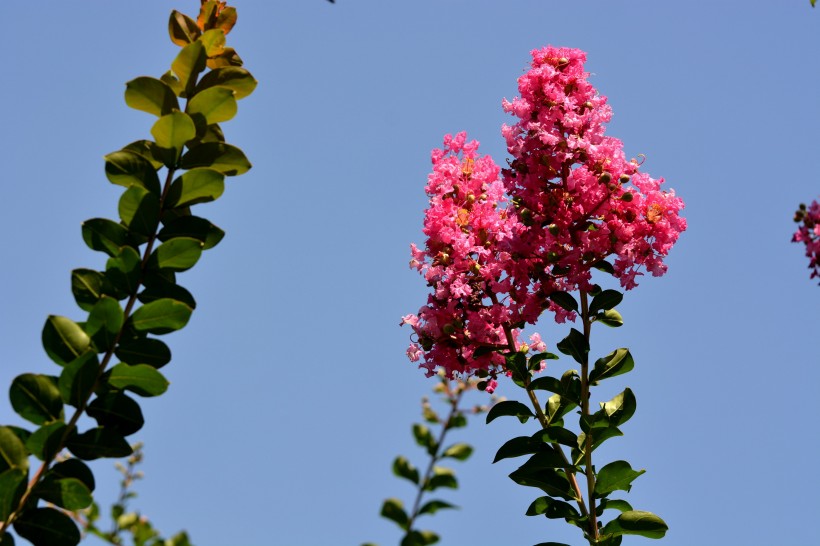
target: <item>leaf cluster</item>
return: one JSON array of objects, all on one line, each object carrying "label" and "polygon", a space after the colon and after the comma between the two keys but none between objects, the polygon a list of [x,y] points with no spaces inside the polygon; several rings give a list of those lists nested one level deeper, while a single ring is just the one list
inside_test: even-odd
[{"label": "leaf cluster", "polygon": [[[85,509],[93,504],[94,477],[86,462],[102,457],[127,457],[133,452],[126,438],[141,429],[145,421],[136,397],[151,397],[165,393],[169,383],[160,370],[171,360],[170,348],[157,337],[176,331],[186,326],[196,305],[193,295],[177,282],[177,275],[195,266],[204,251],[217,245],[225,233],[207,219],[192,214],[192,206],[218,199],[224,191],[225,178],[246,173],[252,166],[240,149],[226,142],[220,124],[235,116],[238,100],[252,93],[257,83],[224,39],[236,22],[236,10],[217,0],[203,1],[196,21],[174,10],[168,27],[171,40],[181,48],[168,71],[159,78],[139,77],[126,83],[125,104],[156,117],[149,139],[135,141],[105,156],[105,175],[110,182],[124,188],[118,203],[118,219],[94,218],[82,223],[82,238],[88,247],[107,256],[103,270],[80,268],[71,272],[71,288],[75,301],[86,316],[80,320],[49,315],[42,330],[42,343],[48,357],[60,368],[55,374],[24,373],[13,380],[10,390],[11,407],[35,429],[2,425],[0,432],[0,541],[6,546],[15,541],[7,531],[12,523],[17,534],[35,545],[72,546],[80,541],[79,529],[65,512]],[[79,430],[77,424],[83,413],[97,423],[87,430]],[[30,477],[29,458],[40,459],[39,469]],[[65,448],[74,458],[52,464]]]}]

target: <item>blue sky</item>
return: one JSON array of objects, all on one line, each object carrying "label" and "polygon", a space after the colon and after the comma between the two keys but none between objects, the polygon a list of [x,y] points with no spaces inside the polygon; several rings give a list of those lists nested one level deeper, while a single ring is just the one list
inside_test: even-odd
[{"label": "blue sky", "polygon": [[[401,315],[417,311],[427,297],[423,280],[407,267],[410,242],[420,242],[430,150],[449,132],[465,130],[500,162],[504,159],[502,97],[512,98],[531,49],[550,44],[585,49],[593,82],[615,110],[607,133],[623,139],[628,156],[646,154],[644,169],[684,197],[689,228],[672,252],[666,277],[645,279],[623,302],[624,328],[592,333],[596,357],[626,345],[636,358],[636,371],[600,389],[604,401],[629,384],[640,404],[623,437],[605,444],[600,460],[626,459],[646,471],[627,496],[635,507],[659,513],[670,526],[665,546],[809,544],[817,538],[810,518],[818,509],[816,387],[820,381],[817,314],[820,287],[810,280],[801,248],[790,243],[795,205],[819,195],[817,128],[820,117],[820,14],[805,1],[576,2],[463,0],[402,2],[369,0],[235,0],[240,20],[229,40],[261,83],[225,128],[228,141],[242,147],[255,166],[250,173],[230,180],[223,198],[200,211],[227,232],[226,239],[179,279],[199,302],[188,328],[166,338],[175,358],[164,371],[173,384],[165,395],[142,402],[147,426],[132,438],[146,443],[145,478],[134,505],[166,533],[186,528],[197,546],[397,544],[399,531],[377,513],[385,496],[411,497],[411,487],[390,475],[390,462],[399,452],[422,464],[409,429],[419,416],[419,399],[434,385],[403,356],[410,330],[397,327]],[[40,331],[48,313],[83,319],[70,294],[70,270],[80,267],[103,268],[103,256],[84,247],[79,223],[93,217],[115,217],[120,189],[105,181],[102,156],[149,134],[152,117],[124,106],[124,82],[141,75],[160,76],[177,52],[166,36],[169,10],[195,13],[199,2],[147,0],[135,3],[89,0],[77,2],[16,2],[4,7],[7,53],[0,94],[5,122],[0,142],[7,155],[0,212],[0,242],[5,253],[0,275],[0,346],[5,348],[0,384],[24,372],[59,373],[40,347]],[[522,515],[537,494],[508,480],[515,461],[489,464],[502,442],[535,430],[508,419],[486,426],[479,420],[453,437],[477,446],[472,460],[455,466],[462,488],[441,496],[463,507],[426,520],[448,546],[489,546],[557,541],[579,544],[579,535],[566,524]],[[103,504],[117,494],[112,460],[94,463]],[[544,322],[538,329],[551,347],[566,334],[567,327]],[[0,422],[22,424],[6,401],[0,405]],[[512,385],[501,381],[499,395],[520,396]],[[572,366],[566,357],[550,367],[557,374]]]}]

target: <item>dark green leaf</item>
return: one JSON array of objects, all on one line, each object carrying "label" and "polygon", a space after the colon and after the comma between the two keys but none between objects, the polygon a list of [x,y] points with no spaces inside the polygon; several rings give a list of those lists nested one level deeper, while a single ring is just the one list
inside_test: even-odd
[{"label": "dark green leaf", "polygon": [[25,472],[28,468],[28,453],[23,443],[10,427],[0,426],[0,473],[10,469],[17,469]]},{"label": "dark green leaf", "polygon": [[12,382],[9,394],[12,406],[21,417],[35,424],[39,425],[63,419],[63,405],[55,377],[39,374],[26,373],[18,376]]},{"label": "dark green leaf", "polygon": [[433,468],[433,474],[425,483],[422,490],[431,491],[441,487],[456,489],[458,488],[456,477],[452,469],[437,466]]},{"label": "dark green leaf", "polygon": [[429,514],[434,514],[438,511],[444,509],[457,509],[456,506],[441,500],[431,500],[421,506],[418,512],[418,515]]},{"label": "dark green leaf", "polygon": [[598,381],[626,373],[630,371],[634,368],[634,361],[628,349],[624,348],[619,348],[606,356],[596,360],[594,367],[589,376],[589,381],[593,384]]},{"label": "dark green leaf", "polygon": [[439,540],[439,536],[433,532],[428,530],[424,531],[412,530],[405,535],[400,543],[400,546],[428,546],[437,543]]},{"label": "dark green leaf", "polygon": [[567,292],[561,291],[557,291],[549,294],[549,299],[559,306],[568,311],[577,313],[579,310],[579,305],[576,299],[572,295]]},{"label": "dark green leaf", "polygon": [[[5,427],[12,431],[23,444],[26,442],[31,435],[31,432],[23,428],[11,425],[7,425],[9,426]],[[0,467],[2,467],[2,464],[0,464]]]},{"label": "dark green leaf", "polygon": [[133,365],[140,364],[146,364],[155,368],[160,368],[170,362],[171,358],[171,352],[165,343],[160,340],[151,338],[138,338],[140,339],[131,340],[120,343],[115,352],[116,355],[122,362]]},{"label": "dark green leaf", "polygon": [[81,481],[89,491],[95,490],[95,482],[93,474],[89,467],[77,458],[71,458],[57,463],[51,469],[48,473],[59,478],[75,478]]},{"label": "dark green leaf", "polygon": [[489,423],[495,419],[502,416],[516,416],[523,424],[530,418],[534,418],[535,416],[527,406],[517,401],[502,401],[495,404],[489,411],[486,418],[486,422]]},{"label": "dark green leaf", "polygon": [[71,361],[84,352],[90,347],[90,338],[78,324],[65,317],[50,315],[47,319],[42,332],[42,344],[49,357],[56,363],[62,366]]},{"label": "dark green leaf", "polygon": [[151,236],[155,231],[159,223],[160,209],[160,204],[157,196],[140,187],[132,186],[123,193],[119,201],[118,211],[123,224],[132,232],[147,237]]},{"label": "dark green leaf", "polygon": [[110,392],[96,398],[87,408],[88,415],[97,421],[98,425],[124,436],[130,435],[141,429],[144,424],[144,419],[140,408],[136,401],[121,392]]},{"label": "dark green leaf", "polygon": [[141,259],[139,253],[132,247],[128,246],[124,246],[116,256],[109,258],[106,264],[106,276],[114,287],[129,295],[134,293],[139,285],[141,273]]},{"label": "dark green leaf", "polygon": [[80,308],[89,312],[104,294],[110,294],[113,290],[109,282],[101,272],[88,269],[74,269],[71,278],[72,292],[76,302]]},{"label": "dark green leaf", "polygon": [[35,546],[76,546],[80,541],[81,537],[80,532],[71,518],[62,512],[53,508],[33,508],[25,511],[14,523],[14,529],[19,536],[29,541]]},{"label": "dark green leaf", "polygon": [[448,429],[462,428],[467,426],[467,419],[462,412],[457,412],[451,416],[449,420],[446,425]]},{"label": "dark green leaf", "polygon": [[127,105],[132,108],[158,116],[162,116],[171,113],[174,109],[179,110],[179,105],[174,91],[162,81],[155,78],[142,76],[130,81],[126,83],[125,100]]},{"label": "dark green leaf", "polygon": [[391,520],[398,524],[402,529],[406,530],[409,519],[404,509],[403,504],[399,499],[391,498],[384,501],[381,511],[381,516]]},{"label": "dark green leaf", "polygon": [[12,468],[0,473],[0,521],[6,521],[11,512],[16,508],[26,488],[26,472],[16,468]]},{"label": "dark green leaf", "polygon": [[71,477],[63,478],[49,472],[42,481],[35,486],[34,493],[36,496],[48,502],[67,510],[81,510],[90,506],[93,501],[91,492],[88,488],[81,480]]},{"label": "dark green leaf", "polygon": [[3,533],[0,537],[0,546],[15,546],[15,542],[14,537],[11,533]]},{"label": "dark green leaf", "polygon": [[251,164],[243,152],[237,147],[221,142],[206,142],[195,147],[182,156],[180,163],[182,169],[191,169],[201,167],[207,167],[229,176],[244,174],[251,168]]},{"label": "dark green leaf", "polygon": [[198,137],[197,141],[201,143],[216,142],[225,142],[224,134],[222,130],[218,124],[207,125],[202,131],[202,135]]},{"label": "dark green leaf", "polygon": [[206,125],[227,121],[233,118],[237,111],[237,103],[234,95],[234,91],[226,87],[217,86],[205,89],[195,95],[188,103],[186,111],[192,118],[201,117]]},{"label": "dark green leaf", "polygon": [[180,82],[180,86],[184,91],[181,96],[189,96],[194,87],[197,75],[205,69],[206,65],[206,56],[203,44],[197,40],[185,46],[184,46],[170,66]]},{"label": "dark green leaf", "polygon": [[161,76],[160,79],[162,81],[172,89],[177,96],[181,96],[184,94],[184,90],[180,81],[175,75],[172,70],[169,70]]},{"label": "dark green leaf", "polygon": [[238,67],[223,67],[211,71],[203,76],[196,88],[198,93],[210,87],[219,86],[225,87],[234,91],[236,100],[241,99],[251,94],[256,87],[257,83],[251,74],[246,69]]},{"label": "dark green leaf", "polygon": [[609,509],[613,509],[617,510],[621,512],[629,511],[633,510],[632,506],[625,500],[617,499],[606,499],[600,499],[600,500],[596,509],[596,515],[601,516],[605,510]]},{"label": "dark green leaf", "polygon": [[112,183],[126,187],[136,186],[141,187],[157,195],[160,193],[160,182],[155,168],[147,159],[134,152],[122,150],[105,155],[105,172],[108,179]]},{"label": "dark green leaf", "polygon": [[65,423],[61,421],[57,421],[42,426],[33,433],[28,439],[25,444],[28,451],[33,455],[43,461],[52,459],[62,448],[62,441],[65,435],[67,428]]},{"label": "dark green leaf", "polygon": [[585,364],[587,361],[589,349],[589,344],[583,334],[574,328],[572,328],[570,334],[556,345],[558,350],[567,355],[571,356],[580,364]]},{"label": "dark green leaf", "polygon": [[557,450],[550,447],[545,448],[547,449],[542,449],[532,455],[525,463],[521,465],[517,471],[522,475],[528,474],[537,475],[542,471],[546,469],[562,469],[567,466],[567,462],[561,453]]},{"label": "dark green leaf", "polygon": [[173,9],[170,18],[168,28],[169,34],[172,42],[177,45],[183,47],[197,40],[201,33],[201,31],[194,20],[187,16]]},{"label": "dark green leaf", "polygon": [[130,319],[134,328],[138,331],[145,331],[150,333],[161,334],[181,329],[186,325],[192,313],[192,309],[183,303],[168,298],[164,298],[146,304],[138,308]]},{"label": "dark green leaf", "polygon": [[580,517],[578,511],[571,505],[565,502],[556,500],[546,496],[542,496],[537,499],[531,504],[526,513],[527,516],[544,515],[548,518],[552,519]]},{"label": "dark green leaf", "polygon": [[636,471],[632,469],[629,463],[625,461],[615,461],[606,465],[598,471],[594,490],[597,497],[602,497],[614,491],[619,490],[629,491],[631,488],[631,482],[646,471],[644,470]]},{"label": "dark green leaf", "polygon": [[419,484],[419,472],[404,456],[399,456],[394,460],[392,468],[393,472],[396,476],[404,478],[416,484]]},{"label": "dark green leaf", "polygon": [[609,289],[604,290],[593,298],[589,308],[589,314],[594,315],[600,311],[610,310],[616,307],[623,300],[623,294],[616,290]]},{"label": "dark green leaf", "polygon": [[190,237],[198,240],[203,243],[203,250],[210,249],[220,242],[224,236],[225,232],[204,218],[193,216],[185,216],[167,224],[158,234],[158,238],[163,242],[176,237]]},{"label": "dark green leaf", "polygon": [[569,545],[564,543],[550,542],[546,542],[542,543],[539,543],[533,546],[571,546]]},{"label": "dark green leaf", "polygon": [[533,380],[528,387],[529,390],[544,390],[555,393],[560,394],[563,392],[563,388],[559,379],[549,376],[542,376]]},{"label": "dark green leaf", "polygon": [[467,460],[473,452],[473,447],[465,443],[457,443],[445,449],[442,455],[442,458],[453,458],[462,461]]},{"label": "dark green leaf", "polygon": [[528,363],[528,369],[532,371],[541,369],[541,363],[545,360],[557,360],[559,357],[553,353],[545,352],[534,354],[529,360]]},{"label": "dark green leaf", "polygon": [[93,460],[102,457],[108,457],[112,458],[125,457],[132,453],[132,449],[128,443],[121,434],[108,428],[102,428],[98,427],[89,430],[83,433],[72,436],[67,443],[66,447],[77,457],[84,460]]},{"label": "dark green leaf", "polygon": [[196,136],[196,130],[195,125],[191,117],[182,112],[176,111],[163,116],[152,126],[151,133],[159,147],[176,151],[174,161],[177,158],[185,143],[192,139]]},{"label": "dark green leaf", "polygon": [[156,248],[149,259],[149,266],[161,269],[168,269],[174,271],[184,271],[189,269],[194,266],[201,256],[203,244],[200,240],[186,237],[179,237],[168,240]]},{"label": "dark green leaf", "polygon": [[111,369],[108,381],[109,384],[119,389],[129,390],[141,396],[147,397],[160,395],[166,391],[169,383],[165,377],[155,368],[146,364],[141,364],[131,365],[124,363],[119,363]]},{"label": "dark green leaf", "polygon": [[523,469],[523,467],[509,475],[510,479],[521,485],[526,486],[539,488],[551,496],[561,498],[570,501],[574,500],[574,493],[569,482],[562,472],[547,468],[540,468],[535,471],[532,469]]},{"label": "dark green leaf", "polygon": [[612,264],[605,260],[600,260],[591,266],[599,270],[607,273],[614,276],[615,271]]},{"label": "dark green leaf", "polygon": [[224,175],[216,170],[205,168],[198,168],[188,171],[173,181],[169,190],[166,203],[168,207],[181,207],[213,201],[220,197],[224,191]]},{"label": "dark green leaf", "polygon": [[98,352],[104,352],[111,348],[124,322],[124,315],[118,301],[108,296],[102,296],[90,311],[88,319],[85,325],[85,331],[91,338]]},{"label": "dark green leaf", "polygon": [[623,325],[623,319],[619,312],[613,309],[611,309],[599,314],[595,317],[596,321],[610,327],[619,327]]},{"label": "dark green leaf", "polygon": [[668,529],[667,525],[660,517],[650,512],[632,510],[621,513],[617,518],[609,522],[602,530],[602,534],[616,534],[621,535],[630,534],[643,536],[649,538],[659,539],[663,537]]},{"label": "dark green leaf", "polygon": [[617,427],[628,421],[636,411],[636,399],[631,389],[627,388],[608,402],[600,404],[602,409],[606,415],[611,425]]},{"label": "dark green leaf", "polygon": [[551,426],[546,429],[540,430],[533,434],[531,438],[534,441],[545,443],[556,443],[571,447],[577,446],[577,436],[571,431],[565,428],[558,426]]},{"label": "dark green leaf", "polygon": [[424,425],[416,423],[412,428],[413,435],[417,444],[427,449],[428,453],[433,455],[438,447],[429,428]]},{"label": "dark green leaf", "polygon": [[115,256],[120,252],[120,248],[128,244],[128,230],[120,224],[108,219],[98,218],[83,221],[82,228],[82,235],[87,246],[93,250],[104,252],[110,256]]},{"label": "dark green leaf", "polygon": [[151,163],[152,167],[157,170],[163,166],[167,161],[162,149],[157,146],[155,142],[148,140],[139,140],[129,144],[122,148],[122,151],[127,151],[135,153],[139,155]]},{"label": "dark green leaf", "polygon": [[522,436],[511,439],[501,446],[497,452],[493,461],[494,463],[507,458],[512,458],[524,455],[531,454],[547,449],[543,442],[534,441],[532,437]]},{"label": "dark green leaf", "polygon": [[554,394],[549,398],[545,407],[546,416],[550,424],[559,424],[557,421],[559,420],[567,413],[577,406],[574,402],[558,394]]},{"label": "dark green leaf", "polygon": [[527,365],[526,355],[521,352],[516,352],[505,356],[505,366],[512,374],[513,381],[520,386],[524,386],[526,381],[530,378],[530,374]]},{"label": "dark green leaf", "polygon": [[167,280],[158,274],[150,274],[157,272],[163,273],[172,271],[168,269],[162,270],[149,268],[148,273],[144,280],[146,287],[143,291],[138,294],[138,299],[145,304],[161,299],[168,298],[181,302],[187,305],[192,309],[196,309],[196,302],[194,298],[187,289],[173,282]]}]

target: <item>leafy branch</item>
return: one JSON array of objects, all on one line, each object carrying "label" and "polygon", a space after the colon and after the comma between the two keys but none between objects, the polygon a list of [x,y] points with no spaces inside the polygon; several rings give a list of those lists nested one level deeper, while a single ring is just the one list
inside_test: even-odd
[{"label": "leafy branch", "polygon": [[[253,92],[256,82],[232,47],[227,47],[225,37],[236,23],[236,10],[220,1],[203,0],[196,21],[174,10],[168,25],[171,40],[182,48],[162,78],[139,77],[127,83],[125,94],[126,105],[158,117],[151,130],[152,140],[138,140],[105,157],[105,174],[111,183],[125,187],[118,204],[119,221],[96,217],[83,223],[81,232],[86,245],[109,256],[104,270],[74,269],[70,280],[76,304],[89,315],[82,321],[51,315],[46,321],[41,337],[46,354],[61,368],[59,375],[24,373],[13,380],[10,391],[11,406],[23,418],[40,427],[33,431],[17,426],[0,427],[0,542],[5,546],[15,543],[9,528],[36,546],[72,546],[80,542],[80,532],[65,511],[81,510],[93,504],[94,475],[84,461],[105,457],[127,457],[133,452],[125,437],[137,432],[145,423],[138,402],[127,393],[145,397],[161,395],[169,385],[159,369],[171,360],[169,347],[155,337],[184,328],[197,304],[191,294],[176,282],[176,274],[194,267],[204,250],[214,247],[225,233],[206,219],[192,215],[190,207],[217,199],[224,192],[224,178],[246,172],[252,166],[240,149],[227,143],[219,124],[235,116],[238,100]],[[81,432],[77,425],[84,414],[96,421],[97,426]],[[30,478],[29,456],[42,461]],[[66,449],[75,457],[55,463],[59,454]],[[164,183],[157,172],[165,168]],[[66,405],[74,408],[66,419]]]}]

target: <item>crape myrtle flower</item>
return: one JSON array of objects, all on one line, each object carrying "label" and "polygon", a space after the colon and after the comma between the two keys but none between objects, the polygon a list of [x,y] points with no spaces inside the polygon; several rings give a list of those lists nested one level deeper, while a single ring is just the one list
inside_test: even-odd
[{"label": "crape myrtle flower", "polygon": [[811,270],[810,278],[820,277],[820,203],[813,201],[807,208],[805,204],[801,204],[795,214],[794,220],[801,224],[798,229],[793,235],[792,242],[800,242],[804,243],[806,250],[805,254],[809,259],[809,267]]}]

